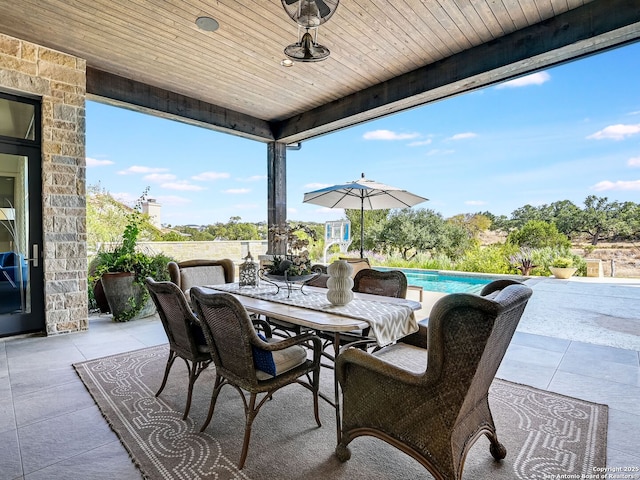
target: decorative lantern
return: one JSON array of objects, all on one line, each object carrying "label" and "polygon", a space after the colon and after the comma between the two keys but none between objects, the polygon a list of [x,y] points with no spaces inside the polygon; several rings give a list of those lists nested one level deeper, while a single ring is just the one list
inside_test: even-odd
[{"label": "decorative lantern", "polygon": [[239,287],[248,286],[258,286],[258,265],[254,260],[249,250],[247,257],[244,258],[244,262],[239,266]]}]

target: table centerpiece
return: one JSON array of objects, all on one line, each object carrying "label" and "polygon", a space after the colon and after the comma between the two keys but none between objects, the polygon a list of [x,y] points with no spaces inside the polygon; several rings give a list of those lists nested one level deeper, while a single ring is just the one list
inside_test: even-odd
[{"label": "table centerpiece", "polygon": [[270,228],[278,241],[284,241],[286,245],[286,255],[274,256],[270,264],[265,266],[260,272],[261,279],[276,286],[279,293],[280,285],[286,286],[289,297],[292,290],[297,289],[301,290],[307,282],[319,275],[311,271],[311,262],[307,248],[311,239],[316,239],[316,232],[304,224],[294,224],[282,227],[278,226]]}]

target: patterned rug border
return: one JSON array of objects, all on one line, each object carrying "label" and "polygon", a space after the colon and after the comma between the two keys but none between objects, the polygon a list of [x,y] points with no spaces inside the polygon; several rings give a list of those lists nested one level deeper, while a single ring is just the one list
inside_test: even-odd
[{"label": "patterned rug border", "polygon": [[[94,364],[106,362],[124,357],[148,356],[157,357],[160,353],[165,359],[168,354],[168,343],[110,355],[73,364],[74,369],[92,397],[103,417],[120,441],[134,464],[145,479],[154,480],[161,478],[171,479],[175,478],[187,480],[194,478],[207,478],[252,480],[244,472],[237,469],[235,461],[222,454],[222,448],[217,440],[206,432],[200,433],[189,416],[183,422],[182,413],[173,408],[162,400],[162,395],[155,398],[155,392],[148,389],[149,398],[145,401],[149,404],[156,403],[160,414],[170,414],[184,424],[180,429],[182,434],[186,433],[193,437],[197,437],[196,441],[202,450],[204,443],[211,444],[218,449],[211,453],[216,455],[215,471],[205,473],[195,464],[190,476],[172,475],[171,471],[152,461],[152,468],[147,467],[144,461],[136,457],[141,453],[135,451],[135,446],[129,445],[130,439],[125,435],[134,435],[125,424],[121,425],[117,423],[120,414],[107,395],[102,392],[97,381],[95,381],[89,367]],[[591,466],[606,466],[606,443],[608,427],[608,405],[588,401],[555,392],[550,392],[531,386],[502,379],[496,377],[492,389],[502,386],[523,390],[532,394],[547,394],[590,408],[599,418],[593,419],[594,429],[587,433],[591,436],[601,436],[603,445],[598,445],[593,441],[589,454]],[[543,474],[539,478],[551,478]],[[148,455],[143,450],[142,454]]]}]

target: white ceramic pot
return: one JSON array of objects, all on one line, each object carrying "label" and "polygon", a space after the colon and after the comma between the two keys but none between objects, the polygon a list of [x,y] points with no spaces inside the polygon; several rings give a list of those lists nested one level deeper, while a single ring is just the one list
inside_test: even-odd
[{"label": "white ceramic pot", "polygon": [[570,267],[566,268],[558,267],[549,267],[550,270],[554,277],[560,279],[567,279],[571,277],[577,270],[577,268]]}]

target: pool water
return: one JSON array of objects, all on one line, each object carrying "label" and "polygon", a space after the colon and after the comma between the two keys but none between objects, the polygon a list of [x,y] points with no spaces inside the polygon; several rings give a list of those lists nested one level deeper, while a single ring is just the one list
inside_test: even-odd
[{"label": "pool water", "polygon": [[[409,285],[421,286],[425,291],[431,291],[449,293],[470,293],[479,294],[484,286],[497,278],[492,277],[456,275],[443,273],[434,271],[415,269],[407,269],[401,268],[400,270],[405,273]],[[391,270],[391,268],[379,267],[374,268],[381,270]]]}]

